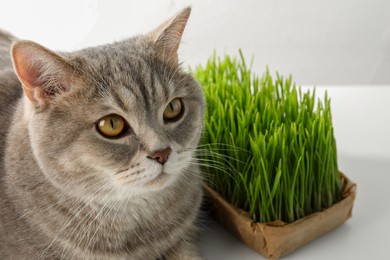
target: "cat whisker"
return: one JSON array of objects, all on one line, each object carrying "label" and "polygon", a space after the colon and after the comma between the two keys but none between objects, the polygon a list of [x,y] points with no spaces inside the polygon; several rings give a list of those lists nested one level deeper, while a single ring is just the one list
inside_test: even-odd
[{"label": "cat whisker", "polygon": [[132,169],[136,168],[140,166],[140,163],[136,163],[138,164],[131,165],[130,167],[117,171],[119,172],[114,173],[114,175],[117,175],[127,171],[131,169]]},{"label": "cat whisker", "polygon": [[[54,237],[51,242],[41,254],[42,255],[38,258],[42,260],[45,256],[46,252],[53,244],[56,240],[66,228],[78,213],[82,211],[87,205],[81,201],[77,201],[70,207],[69,212],[73,211],[77,211],[77,212],[69,216],[67,220],[65,222],[61,227]],[[106,181],[107,180],[102,180],[92,185],[86,189],[86,190],[98,187],[101,183],[105,183]],[[52,205],[40,213],[42,214],[46,211],[58,204],[59,204],[67,200],[71,199],[71,197],[67,197],[67,199],[59,201],[56,204]],[[94,193],[89,196],[86,200],[87,202],[90,198],[92,201],[92,198],[95,194],[99,192],[100,189],[97,189]],[[106,185],[102,185],[102,187],[104,186]]]},{"label": "cat whisker", "polygon": [[223,162],[216,160],[204,158],[194,158],[193,162],[197,162],[210,163],[210,167],[212,165],[218,165],[224,167],[226,169],[231,170],[236,173],[237,173],[237,171],[235,167],[228,161],[227,160],[223,160]]},{"label": "cat whisker", "polygon": [[209,143],[205,144],[202,144],[197,146],[197,148],[208,147],[214,150],[216,149],[212,147],[215,146],[217,147],[215,148],[225,147],[232,148],[232,151],[238,150],[241,151],[246,152],[250,154],[252,154],[253,153],[249,150],[243,149],[243,148],[232,145],[227,144],[223,143]]},{"label": "cat whisker", "polygon": [[[186,172],[184,173],[187,173],[192,176],[199,177],[203,180],[201,181],[206,181],[206,179],[204,175],[199,171],[197,171],[188,169],[184,171]],[[185,175],[187,174],[182,174],[186,177],[184,178],[189,178]],[[191,182],[191,180],[188,181]]]},{"label": "cat whisker", "polygon": [[237,149],[226,147],[227,148],[222,147],[210,148],[212,147],[206,148],[206,147],[204,144],[203,146],[195,148],[182,150],[181,153],[190,151],[198,153],[200,156],[209,154],[218,155],[233,159],[238,159],[225,154],[224,152],[230,151],[231,152],[240,151],[248,153],[248,155],[251,155],[252,153],[247,151],[247,150],[237,148]]},{"label": "cat whisker", "polygon": [[230,176],[230,172],[227,170],[223,168],[222,169],[222,165],[218,166],[219,165],[212,165],[204,163],[196,162],[190,162],[190,165],[194,165],[203,167],[212,168],[218,170],[227,174]]},{"label": "cat whisker", "polygon": [[[88,204],[89,202],[94,200],[94,198],[93,197],[104,187],[109,185],[105,184],[104,184],[93,193],[87,198],[83,201],[76,201],[73,205],[69,210],[69,212],[75,211],[76,212],[72,213],[61,227],[54,237],[50,244],[45,248],[43,255],[38,259],[44,259],[45,253],[53,244],[71,223],[85,208],[89,206]],[[104,179],[100,182],[95,184],[95,188],[98,184],[107,182]],[[69,238],[70,239],[71,235]]]},{"label": "cat whisker", "polygon": [[126,181],[122,182],[122,185],[127,185],[125,184],[133,183],[141,179],[146,178],[143,176],[138,174],[135,176],[136,177],[128,180],[124,180]]},{"label": "cat whisker", "polygon": [[144,168],[143,170],[140,170],[130,173],[120,179],[124,179],[125,180],[131,176],[137,176],[141,173],[145,172]]},{"label": "cat whisker", "polygon": [[[72,233],[70,235],[66,244],[68,244],[70,239],[76,231],[77,231],[81,224],[87,223],[93,216],[93,214],[92,213],[97,211],[100,207],[101,208],[97,214],[96,214],[94,219],[90,222],[87,228],[88,229],[83,232],[84,233],[76,246],[77,249],[93,224],[100,215],[106,206],[107,202],[105,202],[102,207],[100,204],[96,205],[90,209],[90,210],[79,223],[74,229]],[[111,189],[102,200],[103,202],[108,198],[116,191],[115,189]],[[60,258],[63,259],[67,255],[67,251],[64,251],[65,247],[62,252]]]},{"label": "cat whisker", "polygon": [[215,157],[224,161],[235,161],[235,162],[244,164],[246,163],[234,157],[223,154],[213,151],[203,150],[205,151],[199,151],[202,153],[197,157],[201,158],[210,157],[208,158],[214,159]]},{"label": "cat whisker", "polygon": [[[122,209],[124,204],[129,202],[126,200],[116,200],[112,206],[104,219],[95,231],[91,238],[90,237],[89,241],[87,245],[87,248],[89,248],[95,236],[102,225],[114,209],[116,210],[116,211],[112,219],[111,224],[115,222],[119,211]],[[127,189],[123,191],[122,190],[120,198],[121,197],[129,197],[127,196],[130,192],[131,191]],[[73,257],[72,258],[73,260]]]},{"label": "cat whisker", "polygon": [[[80,239],[79,244],[75,247],[78,248],[80,244],[81,245],[84,238],[88,238],[89,237],[85,235],[88,234],[90,229],[93,225],[93,224],[104,211],[108,208],[108,211],[105,216],[103,216],[100,223],[95,230],[95,231],[89,239],[89,241],[87,245],[86,244],[86,248],[90,248],[89,247],[93,239],[102,225],[103,225],[105,221],[110,214],[113,208],[115,208],[115,205],[113,207],[109,208],[108,207],[111,202],[112,201],[107,201],[103,206],[100,211],[96,214],[95,218],[90,222],[89,226],[85,232],[83,237]],[[114,200],[114,204],[119,204],[118,203],[118,200]],[[115,191],[114,189],[110,191],[109,194]],[[74,253],[71,259],[72,259],[75,257],[75,253]]]},{"label": "cat whisker", "polygon": [[[119,207],[118,207],[116,212],[113,218],[113,221],[110,223],[114,223],[116,220],[116,218],[120,210],[118,209],[122,209],[124,208],[123,205],[129,201],[125,200],[122,200],[120,203]],[[127,198],[131,191],[130,189],[126,189],[122,192],[121,197]]]},{"label": "cat whisker", "polygon": [[[214,169],[220,172],[222,172],[226,174],[236,183],[237,187],[239,187],[239,184],[232,174],[235,172],[235,174],[240,174],[234,167],[230,169],[231,168],[227,168],[225,164],[219,163],[221,164],[210,164],[206,162],[215,162],[213,161],[207,160],[205,161],[196,161],[191,162],[192,165],[196,165],[210,169]],[[231,170],[233,169],[233,173]]]},{"label": "cat whisker", "polygon": [[120,174],[129,170],[131,168],[127,168],[125,169],[117,171],[119,172],[114,173],[114,175],[116,175]]}]

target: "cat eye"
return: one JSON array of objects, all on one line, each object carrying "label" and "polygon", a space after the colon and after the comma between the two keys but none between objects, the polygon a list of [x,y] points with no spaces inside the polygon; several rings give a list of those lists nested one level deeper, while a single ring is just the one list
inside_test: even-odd
[{"label": "cat eye", "polygon": [[96,124],[96,128],[99,133],[103,136],[107,138],[112,138],[119,137],[124,134],[127,130],[126,123],[124,119],[120,116],[115,114],[112,114],[105,116],[99,120]]},{"label": "cat eye", "polygon": [[163,119],[167,122],[174,122],[180,119],[184,111],[183,106],[181,99],[177,98],[175,98],[168,104],[164,111],[163,115]]}]

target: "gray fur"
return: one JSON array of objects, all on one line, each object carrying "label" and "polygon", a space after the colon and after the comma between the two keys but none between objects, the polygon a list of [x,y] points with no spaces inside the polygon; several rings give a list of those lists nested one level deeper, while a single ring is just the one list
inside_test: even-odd
[{"label": "gray fur", "polygon": [[[69,65],[73,88],[69,91],[57,93],[47,106],[35,106],[23,95],[19,80],[13,71],[9,56],[12,38],[7,34],[0,32],[0,118],[3,126],[0,130],[0,259],[155,259],[161,257],[168,259],[201,259],[195,243],[196,239],[195,223],[202,196],[202,179],[199,169],[193,162],[194,150],[200,138],[204,108],[204,99],[200,88],[196,81],[176,64],[162,58],[148,36],[139,36],[115,43],[70,53],[60,53],[64,60]],[[119,139],[109,140],[98,134],[94,123],[102,117],[112,113],[120,114],[131,126],[130,134]],[[176,123],[165,124],[162,120],[162,112],[167,104],[175,97],[181,97],[185,108],[183,118]],[[162,166],[146,157],[148,152],[161,149],[169,145],[173,150],[166,164]],[[167,172],[152,180],[161,171]]]},{"label": "gray fur", "polygon": [[12,41],[16,39],[10,34],[0,29],[0,71],[12,67],[12,63],[11,61],[9,49],[12,42]]}]

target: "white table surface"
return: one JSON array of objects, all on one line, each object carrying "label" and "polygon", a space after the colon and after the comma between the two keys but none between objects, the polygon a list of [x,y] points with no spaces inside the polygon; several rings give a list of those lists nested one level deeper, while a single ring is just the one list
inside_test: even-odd
[{"label": "white table surface", "polygon": [[[302,260],[311,259],[390,259],[390,106],[390,86],[375,87],[371,86],[333,86],[331,87],[318,87],[317,92],[320,97],[326,89],[332,100],[332,110],[336,139],[339,150],[339,169],[345,173],[350,179],[357,183],[357,196],[353,211],[353,217],[343,225],[287,256],[283,259],[297,259]],[[203,222],[203,229],[201,235],[201,243],[202,251],[206,259],[214,260],[218,259],[231,260],[241,259],[246,260],[265,259],[246,246],[225,230],[209,216]]]}]

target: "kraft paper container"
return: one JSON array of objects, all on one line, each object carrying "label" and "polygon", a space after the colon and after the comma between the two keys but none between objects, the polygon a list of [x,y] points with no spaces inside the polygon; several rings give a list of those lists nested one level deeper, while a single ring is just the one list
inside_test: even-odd
[{"label": "kraft paper container", "polygon": [[247,212],[230,204],[218,193],[209,187],[205,185],[205,193],[211,208],[211,213],[218,222],[251,248],[266,258],[277,259],[290,253],[342,224],[352,216],[352,210],[354,201],[356,194],[356,184],[351,181],[345,176],[341,174],[343,184],[342,199],[329,208],[322,211],[313,213],[292,223],[285,223],[281,221],[276,221],[268,223],[263,223],[253,222]]}]

